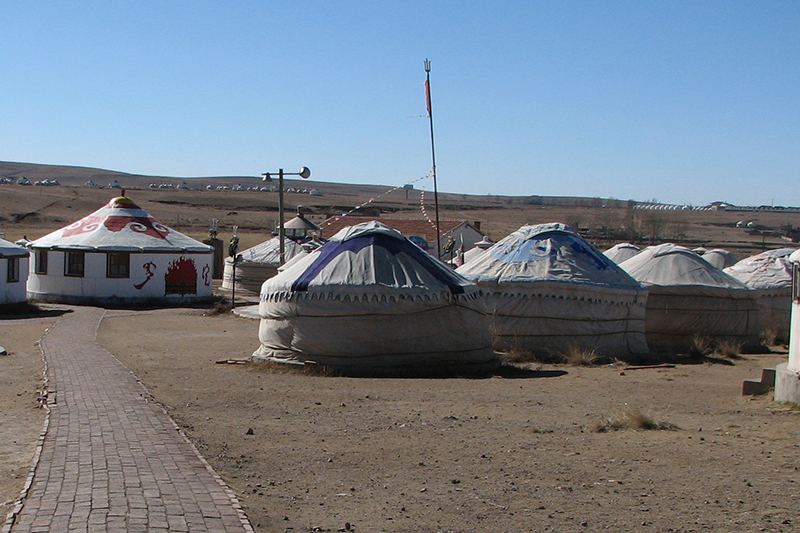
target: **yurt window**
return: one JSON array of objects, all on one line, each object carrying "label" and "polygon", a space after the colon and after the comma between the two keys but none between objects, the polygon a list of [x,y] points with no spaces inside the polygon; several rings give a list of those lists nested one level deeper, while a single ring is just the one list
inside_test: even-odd
[{"label": "yurt window", "polygon": [[19,257],[10,257],[7,261],[7,282],[11,283],[19,281]]},{"label": "yurt window", "polygon": [[35,273],[41,275],[46,275],[48,270],[48,250],[35,250]]},{"label": "yurt window", "polygon": [[84,277],[85,254],[81,251],[66,251],[65,276]]},{"label": "yurt window", "polygon": [[129,278],[130,262],[130,254],[127,252],[109,252],[107,255],[107,277],[112,278]]}]

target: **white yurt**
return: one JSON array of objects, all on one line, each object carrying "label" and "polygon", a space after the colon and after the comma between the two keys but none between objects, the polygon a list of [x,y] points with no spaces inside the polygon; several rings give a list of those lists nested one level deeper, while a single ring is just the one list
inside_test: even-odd
[{"label": "white yurt", "polygon": [[[241,259],[236,263],[235,274],[236,290],[247,290],[258,293],[263,282],[277,274],[280,263],[280,238],[276,236],[240,253]],[[225,290],[233,289],[234,271],[233,259],[229,257],[225,259],[225,263],[221,288]],[[296,241],[288,238],[284,238],[284,260],[289,261],[302,250],[302,245]]]},{"label": "white yurt", "polygon": [[521,349],[542,354],[565,354],[570,348],[589,349],[611,356],[624,357],[647,354],[648,350],[645,338],[645,310],[647,291],[624,271],[566,225],[557,223],[522,226],[482,254],[456,271],[480,286],[486,294],[487,310],[492,317],[492,329],[495,347],[499,349]]},{"label": "white yurt", "polygon": [[211,270],[214,249],[162,224],[128,198],[122,196],[113,199],[104,207],[67,226],[29,243],[32,258],[27,287],[28,298],[52,302],[99,305],[160,304],[181,304],[212,299]]},{"label": "white yurt", "polygon": [[604,255],[613,261],[618,264],[640,253],[641,249],[633,244],[625,242],[626,243],[619,243],[605,251]]},{"label": "white yurt", "polygon": [[262,285],[259,308],[261,319],[259,334],[261,346],[253,355],[253,360],[261,362],[316,363],[353,375],[426,375],[434,373],[486,371],[498,365],[493,351],[480,289],[437,261],[395,230],[376,222],[368,222],[342,229],[321,247],[302,257]]},{"label": "white yurt", "polygon": [[0,238],[0,307],[5,306],[22,303],[27,301],[26,290],[26,282],[28,274],[29,253],[27,249],[13,243]]},{"label": "white yurt", "polygon": [[[280,236],[275,236],[259,244],[240,253],[241,259],[236,263],[235,274],[235,290],[248,290],[258,294],[263,282],[276,274],[280,265]],[[310,241],[320,233],[320,227],[306,218],[300,205],[297,215],[284,223],[284,264],[302,251],[302,244]],[[230,291],[233,287],[234,269],[233,258],[229,257],[225,259],[221,289]]]},{"label": "white yurt", "polygon": [[619,265],[649,290],[647,305],[647,344],[652,351],[671,353],[680,353],[691,349],[697,336],[711,340],[740,342],[745,346],[757,346],[759,342],[759,327],[757,307],[754,292],[743,283],[710,264],[690,249],[672,244],[649,246],[636,256]]},{"label": "white yurt", "polygon": [[756,291],[756,296],[759,312],[761,335],[767,337],[772,337],[779,342],[785,342],[788,338],[791,310],[792,282],[792,263],[788,257],[797,250],[793,248],[783,248],[763,252],[744,259],[729,267],[724,269],[726,273],[734,277]]},{"label": "white yurt", "polygon": [[702,258],[716,267],[722,269],[732,266],[738,262],[738,259],[735,255],[728,251],[723,249],[711,249],[702,254]]}]

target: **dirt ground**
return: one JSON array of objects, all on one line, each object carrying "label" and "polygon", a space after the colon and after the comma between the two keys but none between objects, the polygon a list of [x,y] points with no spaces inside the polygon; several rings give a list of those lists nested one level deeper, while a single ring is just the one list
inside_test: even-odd
[{"label": "dirt ground", "polygon": [[[629,370],[621,366],[580,367],[545,365],[483,379],[362,379],[309,375],[250,364],[216,364],[217,359],[246,359],[257,346],[257,321],[229,315],[203,316],[203,310],[164,310],[156,311],[109,311],[100,328],[99,342],[136,373],[164,405],[241,500],[257,532],[356,531],[369,532],[666,531],[795,531],[798,526],[795,497],[800,479],[800,441],[797,437],[800,411],[771,402],[771,397],[742,397],[742,381],[786,359],[782,354],[757,355],[722,363],[685,364],[670,368]],[[633,412],[674,429],[596,431],[597,426]]]},{"label": "dirt ground", "polygon": [[29,466],[32,460],[46,413],[39,407],[37,399],[43,382],[44,365],[37,342],[56,320],[52,318],[9,319],[0,316],[0,344],[9,354],[0,356],[0,519],[4,520],[14,501],[19,496],[29,472]]}]

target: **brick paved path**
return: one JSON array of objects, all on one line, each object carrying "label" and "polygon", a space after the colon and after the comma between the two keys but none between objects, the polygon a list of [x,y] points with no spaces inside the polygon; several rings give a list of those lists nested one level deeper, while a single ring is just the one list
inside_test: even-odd
[{"label": "brick paved path", "polygon": [[43,339],[42,346],[48,366],[50,416],[38,464],[21,511],[2,529],[15,533],[91,531],[128,532],[252,532],[252,528],[230,489],[226,487],[129,370],[95,342],[97,329],[104,314],[102,309],[74,306]]}]

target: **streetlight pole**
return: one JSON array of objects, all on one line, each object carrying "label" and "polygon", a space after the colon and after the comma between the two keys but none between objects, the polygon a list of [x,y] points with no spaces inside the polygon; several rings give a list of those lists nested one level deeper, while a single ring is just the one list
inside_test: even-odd
[{"label": "streetlight pole", "polygon": [[[278,172],[279,200],[279,266],[283,266],[285,262],[285,245],[284,240],[285,236],[284,217],[284,175],[294,175],[299,176],[304,179],[308,179],[311,175],[311,171],[306,167],[301,167],[298,173],[285,173],[282,167]],[[262,181],[271,181],[271,173],[263,173]]]}]

